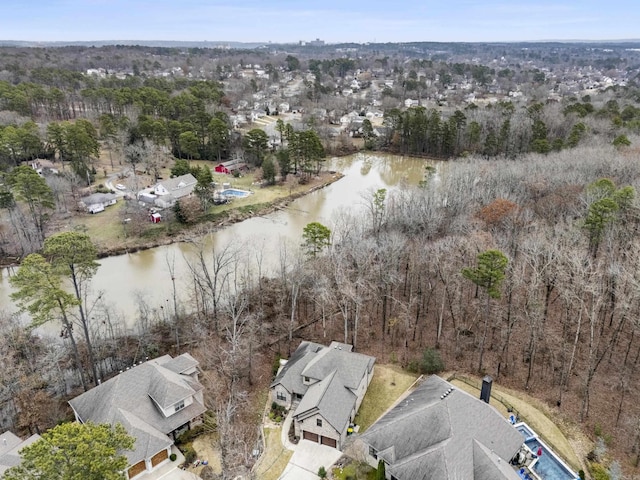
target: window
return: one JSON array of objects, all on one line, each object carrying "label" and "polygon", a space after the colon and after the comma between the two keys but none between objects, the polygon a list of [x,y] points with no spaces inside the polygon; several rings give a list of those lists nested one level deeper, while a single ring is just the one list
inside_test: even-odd
[{"label": "window", "polygon": [[369,449],[369,455],[375,459],[377,459],[377,450],[374,448],[370,446]]},{"label": "window", "polygon": [[308,383],[310,382],[310,378],[305,376],[304,379],[304,383]]},{"label": "window", "polygon": [[323,424],[322,419],[317,419],[316,423],[318,427],[322,427]]},{"label": "window", "polygon": [[185,407],[185,404],[183,399],[182,401],[181,401],[175,405],[175,412],[177,412]]},{"label": "window", "polygon": [[285,394],[281,392],[277,392],[277,400],[287,401],[287,398]]}]

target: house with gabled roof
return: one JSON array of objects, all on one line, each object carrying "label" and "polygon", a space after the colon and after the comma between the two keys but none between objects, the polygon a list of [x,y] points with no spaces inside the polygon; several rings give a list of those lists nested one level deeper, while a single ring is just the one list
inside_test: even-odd
[{"label": "house with gabled roof", "polygon": [[197,184],[197,179],[190,173],[165,180],[156,184],[153,189],[153,194],[157,196],[155,203],[159,208],[168,208],[174,205],[176,201],[184,197],[190,196]]},{"label": "house with gabled roof", "polygon": [[499,412],[490,405],[457,388],[436,375],[428,378],[405,398],[379,419],[360,437],[367,462],[375,468],[380,460],[385,462],[386,479],[393,480],[467,479],[482,480],[516,480],[520,477],[509,463],[522,447],[523,437]]},{"label": "house with gabled roof", "polygon": [[0,479],[4,478],[4,472],[10,468],[18,466],[21,462],[20,450],[42,438],[39,435],[35,434],[31,436],[24,441],[10,431],[0,434]]},{"label": "house with gabled roof", "polygon": [[118,197],[118,195],[111,193],[95,193],[82,198],[81,199],[78,205],[89,213],[96,213],[104,211],[105,207],[110,206],[116,204]]},{"label": "house with gabled roof", "polygon": [[73,399],[69,402],[78,422],[108,423],[113,424],[120,423],[135,440],[134,449],[125,453],[129,463],[127,471],[128,478],[132,479],[140,474],[151,471],[168,461],[174,441],[183,432],[202,423],[202,416],[205,411],[203,396],[203,387],[198,380],[198,361],[186,353],[174,358],[167,355],[143,362],[124,371],[114,377]]},{"label": "house with gabled roof", "polygon": [[294,429],[297,437],[341,449],[345,442],[349,427],[353,421],[372,378],[374,369],[375,357],[353,352],[353,346],[333,341],[329,347],[316,343],[304,341],[299,346],[288,361],[284,362],[270,388],[273,402],[292,410]]}]

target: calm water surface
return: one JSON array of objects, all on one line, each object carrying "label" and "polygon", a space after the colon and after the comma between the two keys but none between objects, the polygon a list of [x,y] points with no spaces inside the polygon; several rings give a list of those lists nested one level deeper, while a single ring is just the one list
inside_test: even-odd
[{"label": "calm water surface", "polygon": [[[332,228],[333,220],[341,211],[355,212],[364,206],[363,195],[369,197],[371,192],[380,188],[392,190],[406,184],[416,185],[424,178],[425,164],[430,164],[441,170],[445,164],[415,158],[373,154],[358,154],[329,160],[325,168],[342,172],[345,177],[329,186],[292,202],[286,209],[263,217],[252,218],[197,239],[194,244],[178,243],[129,254],[101,259],[99,268],[92,282],[92,289],[95,295],[101,293],[117,319],[128,327],[133,327],[137,318],[138,298],[143,298],[147,304],[159,312],[172,311],[174,283],[170,271],[174,270],[175,286],[179,303],[188,299],[191,293],[190,276],[185,258],[193,258],[194,252],[201,248],[209,252],[213,249],[219,250],[230,244],[244,246],[243,250],[256,259],[261,258],[261,271],[263,275],[273,273],[279,264],[280,246],[287,243],[289,251],[294,251],[300,245],[303,228],[310,222],[317,221]],[[3,311],[17,311],[9,297],[11,290],[8,281],[10,270],[4,268],[0,273],[0,301]],[[53,333],[57,327],[53,325],[45,330]]]}]

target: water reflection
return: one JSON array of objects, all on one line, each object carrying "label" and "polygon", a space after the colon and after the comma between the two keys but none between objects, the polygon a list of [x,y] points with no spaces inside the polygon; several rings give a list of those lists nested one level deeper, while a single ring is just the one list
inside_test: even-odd
[{"label": "water reflection", "polygon": [[[181,306],[186,305],[193,292],[192,280],[186,259],[195,260],[199,248],[209,253],[213,249],[219,250],[228,245],[242,246],[242,251],[251,258],[253,272],[259,270],[264,275],[273,274],[279,267],[281,245],[286,244],[289,251],[295,250],[301,241],[302,230],[311,221],[318,221],[330,227],[341,211],[353,212],[363,207],[365,197],[380,188],[392,190],[406,184],[417,185],[425,176],[425,165],[435,165],[439,168],[442,164],[414,158],[366,153],[332,159],[326,164],[327,169],[342,172],[346,177],[326,188],[314,192],[291,203],[287,208],[264,217],[256,217],[195,239],[192,243],[179,243],[119,256],[101,259],[101,265],[92,283],[94,292],[104,292],[104,296],[115,311],[122,312],[126,325],[132,327],[136,321],[138,298],[142,299],[155,309],[173,302],[173,291],[172,270],[177,292],[177,299]],[[16,310],[9,297],[10,291],[6,269],[1,272],[0,291],[0,304],[4,310]]]}]

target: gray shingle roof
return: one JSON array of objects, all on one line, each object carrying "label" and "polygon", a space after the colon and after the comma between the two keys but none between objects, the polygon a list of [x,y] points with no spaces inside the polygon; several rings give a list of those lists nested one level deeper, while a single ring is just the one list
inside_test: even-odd
[{"label": "gray shingle roof", "polygon": [[81,200],[85,206],[96,204],[101,204],[106,203],[118,198],[117,194],[105,193],[95,193],[81,198]]},{"label": "gray shingle roof", "polygon": [[302,371],[306,366],[315,356],[317,352],[325,348],[324,346],[313,342],[303,341],[282,368],[270,386],[272,388],[280,383],[289,393],[298,393],[302,395],[307,391],[308,385],[303,385]]},{"label": "gray shingle roof", "polygon": [[183,376],[172,371],[162,365],[157,368],[150,371],[152,378],[148,390],[148,394],[157,404],[163,408],[168,408],[180,401],[193,396],[195,390]]},{"label": "gray shingle roof", "polygon": [[84,422],[105,423],[113,424],[122,423],[129,433],[136,438],[135,450],[127,454],[130,463],[135,463],[174,443],[166,435],[205,412],[205,407],[194,398],[191,404],[168,417],[164,416],[154,401],[165,408],[170,407],[182,400],[192,396],[203,389],[202,385],[190,377],[176,373],[166,367],[177,368],[182,364],[192,363],[193,357],[189,356],[179,360],[166,355],[149,361],[125,371],[92,389],[73,399],[69,402],[79,418]]},{"label": "gray shingle roof", "polygon": [[136,438],[134,450],[124,452],[130,464],[134,464],[146,458],[149,458],[158,452],[168,447],[173,443],[169,437],[151,426],[133,414],[120,408],[114,416],[114,421],[122,424],[129,434]]},{"label": "gray shingle roof", "polygon": [[334,342],[328,347],[323,348],[306,366],[302,371],[302,377],[306,376],[316,380],[320,380],[326,377],[336,369],[344,385],[352,389],[357,389],[365,373],[372,368],[376,358],[366,355],[352,352],[345,348],[351,346]]},{"label": "gray shingle roof", "polygon": [[[522,436],[491,406],[456,388],[443,398],[440,397],[453,386],[437,376],[431,376],[406,398],[376,422],[362,437],[363,441],[377,450],[379,456],[387,461],[390,465],[387,471],[401,480],[425,480],[433,478],[468,478],[492,480],[519,478],[507,464],[522,445]],[[497,457],[509,467],[504,470]]]},{"label": "gray shingle roof", "polygon": [[320,413],[325,420],[339,432],[343,432],[347,425],[350,419],[350,415],[356,404],[356,395],[344,386],[335,369],[331,374],[321,381],[310,386],[294,413],[294,417],[303,418],[308,414],[312,414],[316,412]]},{"label": "gray shingle roof", "polygon": [[197,179],[193,175],[189,173],[181,176],[168,179],[161,182],[161,184],[165,189],[173,194],[178,198],[180,198],[175,194],[182,196],[186,195],[191,192],[186,193],[182,194],[182,191],[194,187],[197,183]]},{"label": "gray shingle roof", "polygon": [[179,356],[174,358],[167,355],[164,357],[169,357],[168,361],[161,364],[164,366],[164,367],[176,373],[180,374],[185,372],[199,365],[199,362],[195,359],[188,353],[184,353]]},{"label": "gray shingle roof", "polygon": [[21,458],[19,452],[25,447],[40,439],[39,435],[35,434],[23,441],[9,430],[0,435],[0,478],[2,478],[3,473],[10,468],[19,465],[21,461]]}]

